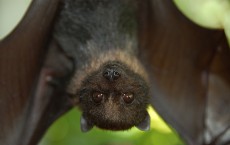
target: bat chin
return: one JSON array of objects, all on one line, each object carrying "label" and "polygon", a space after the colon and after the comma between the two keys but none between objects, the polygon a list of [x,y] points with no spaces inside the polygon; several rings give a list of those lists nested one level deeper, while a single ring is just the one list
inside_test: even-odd
[{"label": "bat chin", "polygon": [[108,123],[110,122],[103,124],[96,125],[92,122],[90,122],[83,116],[81,116],[81,122],[80,120],[81,126],[81,131],[83,132],[87,132],[91,130],[94,126],[98,126],[96,127],[106,130],[119,131],[131,129],[134,126],[140,130],[143,131],[148,131],[150,128],[150,117],[148,113],[147,113],[146,117],[138,124],[137,125],[129,124],[112,123]]}]

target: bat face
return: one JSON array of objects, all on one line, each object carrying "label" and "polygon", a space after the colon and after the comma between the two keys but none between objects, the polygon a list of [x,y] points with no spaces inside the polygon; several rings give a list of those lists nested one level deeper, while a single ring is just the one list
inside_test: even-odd
[{"label": "bat face", "polygon": [[94,72],[85,79],[78,94],[80,98],[80,108],[82,109],[83,113],[81,120],[81,125],[82,131],[87,131],[95,125],[100,128],[104,129],[115,130],[125,130],[135,126],[142,130],[149,130],[149,116],[146,110],[148,103],[148,88],[146,83],[139,75],[134,73],[128,68],[123,64],[119,62],[113,61],[114,62],[109,62],[104,65],[98,70]]}]

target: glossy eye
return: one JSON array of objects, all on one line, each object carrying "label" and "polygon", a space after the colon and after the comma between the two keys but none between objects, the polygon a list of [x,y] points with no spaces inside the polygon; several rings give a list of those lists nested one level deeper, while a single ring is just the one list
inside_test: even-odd
[{"label": "glossy eye", "polygon": [[94,92],[92,96],[92,100],[96,103],[100,103],[103,99],[104,98],[104,94],[100,92]]},{"label": "glossy eye", "polygon": [[125,103],[128,104],[132,103],[134,101],[134,97],[133,94],[129,93],[124,93],[123,95],[122,93],[122,98]]}]

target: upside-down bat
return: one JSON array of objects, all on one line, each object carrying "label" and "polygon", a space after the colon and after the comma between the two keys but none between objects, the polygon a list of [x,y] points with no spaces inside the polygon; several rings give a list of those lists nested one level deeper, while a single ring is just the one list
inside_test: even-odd
[{"label": "upside-down bat", "polygon": [[[229,59],[230,53],[223,31],[219,30],[211,30],[205,29],[194,24],[180,13],[171,0],[140,0],[138,7],[139,23],[138,36],[139,50],[146,54],[147,72],[153,76],[149,78],[150,103],[165,120],[169,124],[176,129],[188,145],[225,145],[229,144],[229,109],[222,106],[229,106],[230,63]],[[70,74],[64,69],[70,66],[65,59],[58,59],[61,55],[70,51],[61,51],[60,55],[52,51],[46,51],[58,46],[53,44],[53,38],[50,34],[53,27],[53,20],[58,12],[59,0],[34,0],[31,5],[25,16],[13,32],[0,42],[0,122],[0,144],[7,145],[34,145],[38,143],[45,131],[55,119],[65,112],[70,108],[67,97],[65,95],[66,90],[65,86],[67,80],[63,75]],[[46,64],[44,59],[50,59],[52,63]],[[59,63],[60,60],[65,60],[64,63]],[[57,69],[52,65],[58,65]]]},{"label": "upside-down bat", "polygon": [[79,105],[83,112],[81,120],[81,127],[82,131],[87,131],[95,125],[100,128],[114,130],[124,130],[135,126],[142,130],[148,130],[150,125],[150,120],[146,109],[149,102],[148,83],[148,76],[143,65],[138,57],[140,52],[138,49],[137,34],[138,25],[137,18],[137,2],[129,0],[65,0],[55,23],[54,36],[59,46],[73,59],[75,66],[74,74],[69,83],[67,89],[67,93],[71,95],[75,100],[79,100],[76,105]]}]

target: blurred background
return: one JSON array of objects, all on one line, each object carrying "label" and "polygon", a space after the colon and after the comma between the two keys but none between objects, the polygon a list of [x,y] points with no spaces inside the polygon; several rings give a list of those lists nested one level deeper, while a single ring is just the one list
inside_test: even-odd
[{"label": "blurred background", "polygon": [[[83,145],[185,145],[176,132],[167,125],[156,113],[150,106],[149,108],[149,112],[151,116],[151,130],[146,132],[139,131],[135,128],[127,131],[118,132],[104,131],[95,128],[91,131],[87,133],[81,133],[80,128],[80,117],[81,113],[75,108],[71,110],[58,119],[49,129],[39,144],[40,145],[76,145],[76,143]],[[205,27],[211,28],[224,29],[230,43],[230,0],[173,0],[178,7],[186,16],[199,25]],[[13,29],[20,21],[29,5],[32,0],[0,0],[0,39],[2,39],[10,33]]]}]

